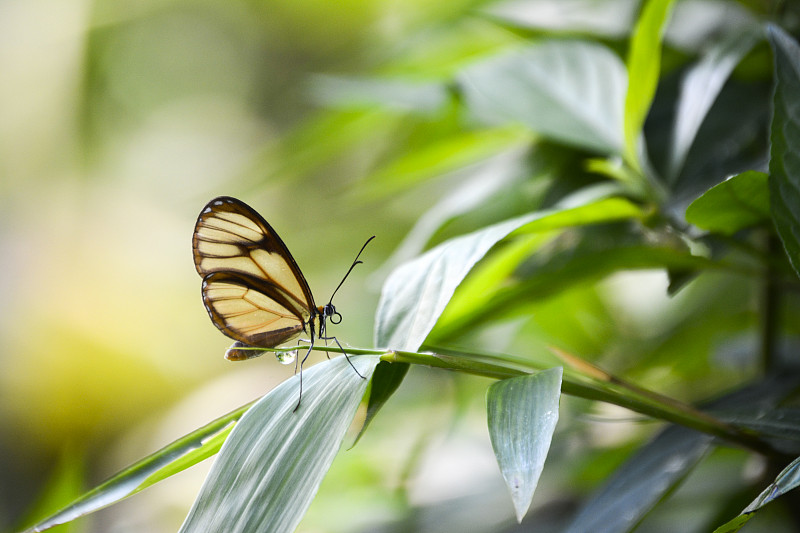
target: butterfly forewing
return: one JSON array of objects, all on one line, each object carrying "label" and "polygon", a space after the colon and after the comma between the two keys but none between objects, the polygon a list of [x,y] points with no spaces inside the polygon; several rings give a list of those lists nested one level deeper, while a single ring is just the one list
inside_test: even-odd
[{"label": "butterfly forewing", "polygon": [[298,311],[298,317],[304,309],[309,314],[315,307],[310,289],[287,248],[274,231],[259,214],[241,201],[228,197],[222,197],[211,201],[201,213],[196,224],[193,241],[194,259],[198,273],[203,276],[216,272],[223,272],[248,274],[269,283],[293,302],[292,306]]},{"label": "butterfly forewing", "polygon": [[[299,335],[316,310],[308,285],[285,245],[261,216],[244,203],[229,197],[222,197],[211,201],[201,213],[196,224],[193,241],[194,259],[197,270],[203,278],[203,301],[213,322],[226,335],[246,345],[265,347],[275,347]],[[251,356],[242,350],[237,350],[243,358]]]}]

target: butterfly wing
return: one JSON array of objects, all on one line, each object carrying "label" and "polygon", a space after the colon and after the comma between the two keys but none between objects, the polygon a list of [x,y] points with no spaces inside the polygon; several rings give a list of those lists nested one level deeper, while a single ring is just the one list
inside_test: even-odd
[{"label": "butterfly wing", "polygon": [[203,278],[203,301],[214,324],[230,338],[250,346],[271,347],[277,346],[299,335],[316,311],[312,295],[305,278],[283,242],[265,220],[254,210],[239,200],[229,197],[220,197],[209,202],[198,217],[193,238],[193,250],[196,269]]}]

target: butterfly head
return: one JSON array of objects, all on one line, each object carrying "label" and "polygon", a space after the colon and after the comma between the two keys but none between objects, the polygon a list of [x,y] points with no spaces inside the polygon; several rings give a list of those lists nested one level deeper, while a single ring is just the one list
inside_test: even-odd
[{"label": "butterfly head", "polygon": [[320,315],[323,322],[330,320],[331,323],[335,324],[339,324],[342,319],[342,315],[337,311],[335,307],[332,303],[328,303],[328,304],[318,307],[318,311]]}]

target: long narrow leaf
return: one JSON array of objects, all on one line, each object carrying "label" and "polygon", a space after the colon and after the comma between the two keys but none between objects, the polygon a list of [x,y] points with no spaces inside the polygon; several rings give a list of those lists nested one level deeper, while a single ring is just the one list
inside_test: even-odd
[{"label": "long narrow leaf", "polygon": [[673,182],[679,174],[701,124],[733,69],[752,48],[763,31],[757,28],[752,30],[733,32],[718,43],[686,74],[682,81],[681,90],[676,113],[668,172],[668,179]]},{"label": "long narrow leaf", "polygon": [[[295,411],[299,390],[299,375],[287,380],[257,402],[239,422],[225,443],[180,531],[196,533],[224,531],[228,533],[263,532],[290,532],[297,526],[316,493],[339,448],[368,384],[368,379],[362,379],[353,371],[344,356],[318,364],[303,373],[303,396],[299,408]],[[350,357],[360,375],[370,378],[379,360],[377,356]]]},{"label": "long narrow leaf", "polygon": [[744,524],[750,520],[757,511],[767,504],[790,491],[800,486],[800,456],[787,466],[764,491],[738,515],[730,521],[717,528],[713,533],[732,533],[738,531]]},{"label": "long narrow leaf", "polygon": [[673,4],[673,0],[648,0],[636,25],[631,41],[627,63],[629,81],[624,107],[624,124],[625,158],[635,168],[641,168],[639,153],[639,142],[643,126],[654,96],[660,75],[661,45],[668,18]]},{"label": "long narrow leaf", "polygon": [[487,392],[487,413],[489,433],[497,460],[506,483],[510,490],[518,521],[521,522],[529,507],[546,459],[558,418],[558,412],[561,390],[562,368],[558,367],[533,374],[499,381],[491,385]]},{"label": "long narrow leaf", "polygon": [[[597,533],[620,533],[632,530],[643,518],[647,512],[680,483],[714,444],[711,435],[696,432],[684,427],[672,426],[663,431],[615,472],[605,486],[601,488],[583,508],[566,532],[571,533],[590,531]],[[744,407],[751,409],[771,409],[796,389],[797,377],[794,373],[784,373],[734,392],[708,403],[705,407],[712,412],[736,411]]]},{"label": "long narrow leaf", "polygon": [[64,509],[31,527],[28,531],[33,532],[43,531],[104,508],[138,492],[217,453],[232,427],[253,403],[249,403],[223,416],[177,440],[138,462],[128,467],[85,494]]},{"label": "long narrow leaf", "polygon": [[769,179],[771,208],[773,219],[790,261],[796,272],[800,273],[800,156],[800,114],[797,110],[800,105],[800,48],[794,40],[777,27],[771,26],[768,31],[775,58],[776,84],[771,132],[770,175]]}]

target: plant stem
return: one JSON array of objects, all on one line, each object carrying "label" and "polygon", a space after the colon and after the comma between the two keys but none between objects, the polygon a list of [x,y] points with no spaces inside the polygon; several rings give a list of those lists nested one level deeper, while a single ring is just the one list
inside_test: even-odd
[{"label": "plant stem", "polygon": [[[654,418],[674,423],[724,439],[766,455],[774,455],[775,451],[767,444],[754,435],[735,427],[679,401],[669,398],[660,401],[661,395],[639,393],[636,389],[626,388],[614,383],[595,380],[579,374],[565,373],[562,384],[562,391],[566,394],[591,400],[611,403]],[[383,354],[380,360],[392,363],[418,364],[497,379],[505,379],[525,375],[541,369],[519,359],[476,357],[469,354],[443,355],[445,354],[361,349],[348,347],[346,351],[349,355],[372,354]],[[340,352],[339,347],[324,347],[315,346],[314,350]]]}]

